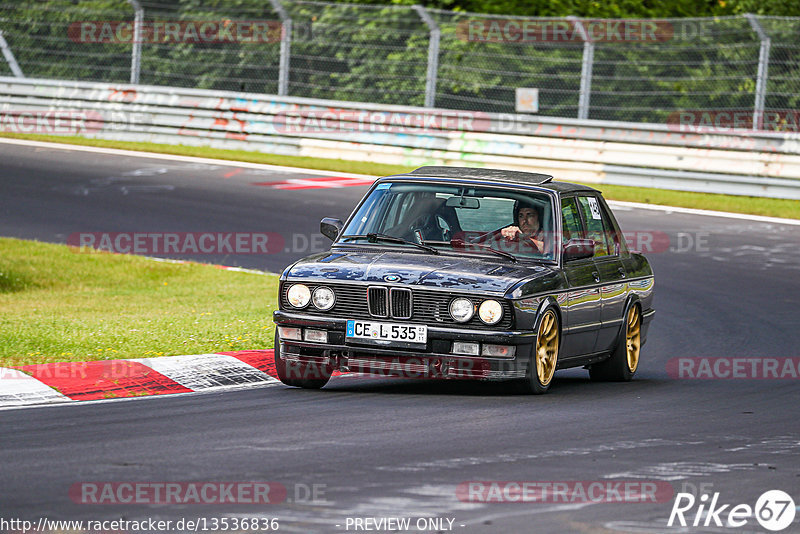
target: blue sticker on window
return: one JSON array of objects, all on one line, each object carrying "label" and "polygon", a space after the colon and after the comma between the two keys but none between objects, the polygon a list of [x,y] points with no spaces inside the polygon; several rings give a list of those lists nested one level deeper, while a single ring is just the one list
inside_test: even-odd
[{"label": "blue sticker on window", "polygon": [[381,183],[383,184],[379,184],[375,189],[376,190],[388,189],[392,186],[391,185],[390,183]]}]

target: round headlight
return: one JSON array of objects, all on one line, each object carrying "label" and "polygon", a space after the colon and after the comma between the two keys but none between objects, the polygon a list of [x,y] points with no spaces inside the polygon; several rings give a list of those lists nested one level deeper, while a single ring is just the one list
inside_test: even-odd
[{"label": "round headlight", "polygon": [[308,287],[302,284],[294,284],[288,289],[287,296],[288,300],[291,305],[297,308],[305,308],[309,303],[311,299],[311,293]]},{"label": "round headlight", "polygon": [[501,320],[503,313],[501,304],[495,300],[484,300],[479,307],[479,318],[485,323],[490,325],[495,324]]},{"label": "round headlight", "polygon": [[335,302],[335,294],[329,287],[321,286],[315,289],[312,296],[312,301],[315,307],[322,311],[326,311],[332,308]]},{"label": "round headlight", "polygon": [[452,317],[455,321],[461,323],[469,321],[473,317],[475,308],[473,303],[469,299],[463,298],[456,298],[450,303],[449,310]]}]

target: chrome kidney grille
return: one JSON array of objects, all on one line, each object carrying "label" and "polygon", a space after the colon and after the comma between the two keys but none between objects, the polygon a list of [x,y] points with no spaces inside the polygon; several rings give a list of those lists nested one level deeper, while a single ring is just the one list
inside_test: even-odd
[{"label": "chrome kidney grille", "polygon": [[411,290],[403,288],[389,288],[381,286],[375,287],[368,287],[368,309],[371,316],[379,318],[410,319],[412,315],[412,303]]},{"label": "chrome kidney grille", "polygon": [[391,316],[397,319],[410,319],[412,314],[412,298],[410,289],[400,288],[391,288],[389,294],[390,294]]},{"label": "chrome kidney grille", "polygon": [[[354,284],[328,283],[311,283],[307,284],[312,291],[321,284],[333,289],[336,295],[336,301],[333,308],[325,312],[315,309],[313,304],[302,310],[303,314],[308,314],[351,319],[365,319],[376,318],[406,320],[432,325],[438,324],[481,329],[503,329],[511,327],[513,320],[513,311],[509,302],[503,299],[499,299],[503,307],[503,317],[497,325],[490,326],[483,323],[476,317],[466,323],[456,323],[450,316],[448,307],[453,298],[464,295],[450,292],[411,288],[379,286],[369,286]],[[284,283],[280,291],[281,299],[280,305],[283,310],[290,311],[294,310],[288,301],[286,294],[289,284]],[[470,297],[478,305],[484,297]]]},{"label": "chrome kidney grille", "polygon": [[389,316],[388,309],[389,309],[388,298],[388,289],[385,287],[368,287],[368,308],[371,316],[376,317],[384,318]]}]

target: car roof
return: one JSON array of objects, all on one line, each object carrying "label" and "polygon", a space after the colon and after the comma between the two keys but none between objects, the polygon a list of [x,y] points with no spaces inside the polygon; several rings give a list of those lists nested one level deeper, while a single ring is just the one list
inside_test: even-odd
[{"label": "car roof", "polygon": [[441,178],[477,180],[496,183],[535,186],[554,191],[562,194],[577,191],[584,191],[597,192],[596,189],[583,185],[566,182],[553,181],[553,176],[547,174],[519,171],[514,171],[499,169],[445,166],[422,166],[409,173],[396,175],[385,178],[396,178],[406,176],[416,178]]}]

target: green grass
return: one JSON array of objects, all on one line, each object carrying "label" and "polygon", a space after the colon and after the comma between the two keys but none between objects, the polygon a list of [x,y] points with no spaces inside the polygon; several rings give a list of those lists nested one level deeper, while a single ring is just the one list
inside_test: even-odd
[{"label": "green grass", "polygon": [[0,238],[0,367],[35,363],[132,358],[272,348],[274,326],[270,316],[276,307],[278,276],[220,270],[211,265],[163,263],[136,256],[93,252],[84,254],[68,246]]},{"label": "green grass", "polygon": [[[26,134],[0,133],[0,137],[8,137],[51,142],[181,155],[306,168],[337,172],[345,172],[380,176],[408,172],[414,166],[390,165],[378,163],[267,154],[258,152],[216,149],[212,148],[92,139],[75,136],[61,136]],[[800,219],[800,202],[792,200],[688,192],[624,186],[587,184],[602,190],[606,199],[654,204],[767,216]]]},{"label": "green grass", "polygon": [[602,191],[606,199],[699,209],[795,219],[800,219],[800,201],[795,200],[702,193],[646,188],[599,184],[587,184]]}]

